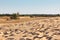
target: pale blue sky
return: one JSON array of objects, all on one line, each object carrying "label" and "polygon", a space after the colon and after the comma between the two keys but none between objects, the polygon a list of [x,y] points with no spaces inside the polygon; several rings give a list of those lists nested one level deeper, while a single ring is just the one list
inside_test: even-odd
[{"label": "pale blue sky", "polygon": [[41,13],[46,14],[51,14],[49,13],[53,14],[56,13],[54,14],[60,13],[60,0],[0,0],[0,13],[8,13],[19,12],[21,14],[43,14]]}]

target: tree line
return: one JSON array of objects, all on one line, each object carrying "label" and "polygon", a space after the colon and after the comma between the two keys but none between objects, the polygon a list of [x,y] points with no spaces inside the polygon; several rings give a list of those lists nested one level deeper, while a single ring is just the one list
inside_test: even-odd
[{"label": "tree line", "polygon": [[53,17],[60,16],[60,14],[53,14],[55,15],[49,14],[19,14],[19,12],[11,14],[0,14],[0,16],[10,16],[11,19],[17,19],[17,17],[21,16],[25,16],[36,17]]}]

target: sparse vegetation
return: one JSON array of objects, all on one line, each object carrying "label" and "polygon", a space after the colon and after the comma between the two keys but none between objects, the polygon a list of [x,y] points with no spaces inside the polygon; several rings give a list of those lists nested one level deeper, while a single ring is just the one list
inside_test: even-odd
[{"label": "sparse vegetation", "polygon": [[19,16],[26,16],[30,16],[31,18],[34,17],[42,17],[40,16],[45,17],[53,17],[60,16],[60,14],[50,15],[52,14],[23,14],[25,15],[22,14],[20,15],[18,11],[17,13],[7,14],[0,14],[0,18],[2,16],[9,16],[11,20],[12,19],[18,19]]},{"label": "sparse vegetation", "polygon": [[13,15],[9,18],[13,19],[17,19],[19,15],[17,12],[17,14],[16,13],[12,14]]}]

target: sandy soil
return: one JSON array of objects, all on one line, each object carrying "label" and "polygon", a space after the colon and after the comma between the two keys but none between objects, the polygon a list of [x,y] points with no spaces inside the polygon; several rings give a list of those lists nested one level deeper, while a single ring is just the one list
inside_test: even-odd
[{"label": "sandy soil", "polygon": [[[29,17],[18,17],[20,18],[16,20],[12,20],[8,18],[10,17],[0,17],[0,40],[60,40],[60,17],[31,17],[33,18]],[[7,21],[7,19],[8,19],[8,20]]]}]

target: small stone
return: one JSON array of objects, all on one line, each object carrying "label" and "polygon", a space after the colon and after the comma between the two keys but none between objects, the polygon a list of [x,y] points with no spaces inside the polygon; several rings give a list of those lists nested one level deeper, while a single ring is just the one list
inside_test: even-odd
[{"label": "small stone", "polygon": [[18,31],[18,29],[15,29],[15,31]]},{"label": "small stone", "polygon": [[48,40],[51,40],[53,38],[51,37],[47,37]]},{"label": "small stone", "polygon": [[35,40],[39,40],[39,38],[35,38],[37,39],[33,39]]},{"label": "small stone", "polygon": [[25,35],[23,35],[23,37],[28,37]]},{"label": "small stone", "polygon": [[14,36],[14,34],[10,34],[9,36]]},{"label": "small stone", "polygon": [[34,38],[32,39],[39,38],[38,36],[34,36]]},{"label": "small stone", "polygon": [[20,38],[19,40],[26,40],[24,38]]},{"label": "small stone", "polygon": [[4,36],[6,38],[9,36]]},{"label": "small stone", "polygon": [[26,40],[30,40],[32,39],[26,38]]},{"label": "small stone", "polygon": [[4,31],[4,35],[7,35],[9,33],[5,32]]},{"label": "small stone", "polygon": [[29,34],[36,35],[40,35],[37,33],[33,32],[29,32]]},{"label": "small stone", "polygon": [[16,40],[13,38],[8,38],[5,40]]}]

